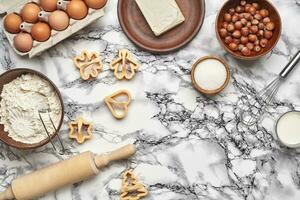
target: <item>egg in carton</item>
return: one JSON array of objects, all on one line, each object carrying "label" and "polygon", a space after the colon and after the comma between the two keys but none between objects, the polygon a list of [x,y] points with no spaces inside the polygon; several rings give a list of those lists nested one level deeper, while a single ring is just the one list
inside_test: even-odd
[{"label": "egg in carton", "polygon": [[0,13],[9,13],[4,17],[3,22],[4,32],[15,52],[22,56],[27,55],[31,58],[42,53],[44,51],[55,45],[103,16],[104,16],[104,10],[107,0],[72,0],[68,1],[64,0],[29,0],[24,1],[14,0],[5,0],[0,2]]}]

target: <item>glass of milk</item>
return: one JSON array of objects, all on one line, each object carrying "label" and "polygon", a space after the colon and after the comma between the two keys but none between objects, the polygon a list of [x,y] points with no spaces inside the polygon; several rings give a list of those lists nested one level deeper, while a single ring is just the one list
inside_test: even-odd
[{"label": "glass of milk", "polygon": [[293,148],[300,148],[300,112],[298,111],[291,111],[282,115],[277,122],[276,127],[276,133],[281,143],[288,147]]}]

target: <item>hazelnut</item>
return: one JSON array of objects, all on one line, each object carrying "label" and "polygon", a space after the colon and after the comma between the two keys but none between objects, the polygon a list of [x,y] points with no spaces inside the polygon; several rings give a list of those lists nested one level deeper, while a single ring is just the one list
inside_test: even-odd
[{"label": "hazelnut", "polygon": [[237,21],[236,23],[235,21],[235,29],[240,30],[242,29],[243,25],[241,21]]},{"label": "hazelnut", "polygon": [[244,11],[244,7],[240,6],[237,6],[235,10],[237,13],[240,13]]},{"label": "hazelnut", "polygon": [[242,36],[241,39],[241,44],[247,45],[245,44],[247,44],[249,40],[248,37],[244,36]]},{"label": "hazelnut", "polygon": [[263,47],[263,48],[267,46],[268,40],[264,38],[260,40],[260,46]]},{"label": "hazelnut", "polygon": [[261,47],[257,45],[254,47],[254,51],[256,52],[260,52],[261,51]]},{"label": "hazelnut", "polygon": [[222,25],[223,28],[227,29],[228,26],[228,22],[223,22]]},{"label": "hazelnut", "polygon": [[228,23],[227,30],[229,32],[233,32],[235,29],[234,25],[231,23],[229,25]]},{"label": "hazelnut", "polygon": [[258,25],[259,23],[260,22],[256,19],[253,19],[251,23],[254,25]]},{"label": "hazelnut", "polygon": [[260,15],[264,18],[269,16],[269,11],[265,9],[261,9],[263,10],[260,10]]},{"label": "hazelnut", "polygon": [[241,51],[245,46],[243,44],[239,44],[238,46],[238,50]]},{"label": "hazelnut", "polygon": [[258,27],[261,31],[262,28],[263,30],[265,26],[263,23],[260,23],[259,22]]},{"label": "hazelnut", "polygon": [[228,34],[227,30],[224,28],[223,28],[219,30],[219,33],[222,38],[225,38]]},{"label": "hazelnut", "polygon": [[240,40],[236,38],[233,38],[233,43],[238,44],[236,45],[240,44]]},{"label": "hazelnut", "polygon": [[233,17],[232,15],[232,22],[234,23],[239,20],[239,19],[238,15],[234,15]]},{"label": "hazelnut", "polygon": [[258,36],[261,37],[265,36],[264,35],[264,31],[263,30],[259,30],[258,32]]},{"label": "hazelnut", "polygon": [[244,25],[246,25],[248,21],[244,18],[242,19],[241,20],[242,25],[246,26]]},{"label": "hazelnut", "polygon": [[262,20],[262,16],[260,14],[256,14],[255,13],[254,18],[258,20]]},{"label": "hazelnut", "polygon": [[266,25],[266,29],[270,31],[274,30],[275,28],[275,24],[272,22],[268,22]]},{"label": "hazelnut", "polygon": [[227,36],[224,41],[225,41],[226,44],[229,44],[233,42],[233,40],[231,36]]},{"label": "hazelnut", "polygon": [[243,47],[241,51],[241,53],[245,56],[250,56],[251,54],[251,50],[249,48],[245,47]]},{"label": "hazelnut", "polygon": [[241,6],[244,6],[248,3],[244,0],[242,0],[240,3]]},{"label": "hazelnut", "polygon": [[256,8],[253,6],[252,5],[249,9],[249,13],[251,13],[253,15],[257,14],[256,13]]},{"label": "hazelnut", "polygon": [[263,19],[263,23],[266,24],[272,21],[269,19],[271,18],[267,17]]},{"label": "hazelnut", "polygon": [[243,27],[241,30],[241,34],[244,36],[248,36],[249,35],[249,31],[248,27]]},{"label": "hazelnut", "polygon": [[252,6],[256,8],[257,10],[261,8],[260,7],[258,3],[252,3]]},{"label": "hazelnut", "polygon": [[235,9],[234,8],[230,8],[232,9],[229,9],[229,14],[233,15],[235,13]]},{"label": "hazelnut", "polygon": [[229,46],[230,49],[234,51],[238,50],[238,45],[234,43],[230,43]]},{"label": "hazelnut", "polygon": [[251,19],[252,17],[250,13],[244,13],[244,18],[247,20],[253,20]]},{"label": "hazelnut", "polygon": [[247,22],[246,26],[249,28],[253,25],[252,24],[251,22]]},{"label": "hazelnut", "polygon": [[267,39],[271,39],[273,35],[273,32],[271,31],[265,30],[264,33],[264,37]]},{"label": "hazelnut", "polygon": [[232,17],[229,13],[225,13],[224,16],[224,21],[229,22],[231,22],[232,18]]},{"label": "hazelnut", "polygon": [[259,29],[258,30],[258,26],[254,25],[250,27],[250,32],[255,34],[256,33],[257,33]]},{"label": "hazelnut", "polygon": [[252,43],[247,43],[246,46],[249,50],[253,50],[254,46],[254,44]]},{"label": "hazelnut", "polygon": [[254,43],[255,46],[259,45],[260,43],[259,39],[258,41],[257,39]]},{"label": "hazelnut", "polygon": [[250,34],[248,37],[249,41],[251,42],[255,42],[257,40],[257,36],[253,34]]},{"label": "hazelnut", "polygon": [[249,12],[251,5],[252,4],[246,4],[245,7],[245,11],[248,12]]},{"label": "hazelnut", "polygon": [[233,37],[239,39],[241,36],[241,32],[239,30],[235,30],[232,35]]}]

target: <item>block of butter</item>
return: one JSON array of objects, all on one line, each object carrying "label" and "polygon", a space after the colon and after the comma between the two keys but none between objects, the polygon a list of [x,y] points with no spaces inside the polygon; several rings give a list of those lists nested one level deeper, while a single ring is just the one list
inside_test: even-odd
[{"label": "block of butter", "polygon": [[182,13],[175,0],[135,0],[139,7],[147,22],[156,36],[158,36],[164,33],[185,21],[185,18]]}]

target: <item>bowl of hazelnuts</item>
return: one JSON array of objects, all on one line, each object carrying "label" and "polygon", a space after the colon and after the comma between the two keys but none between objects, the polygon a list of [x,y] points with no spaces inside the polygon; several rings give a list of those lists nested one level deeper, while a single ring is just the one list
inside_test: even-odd
[{"label": "bowl of hazelnuts", "polygon": [[217,17],[216,26],[216,34],[219,41],[226,51],[238,59],[247,60],[252,60],[260,58],[270,52],[275,46],[280,38],[282,26],[280,15],[274,6],[267,0],[228,0],[221,9]]}]

